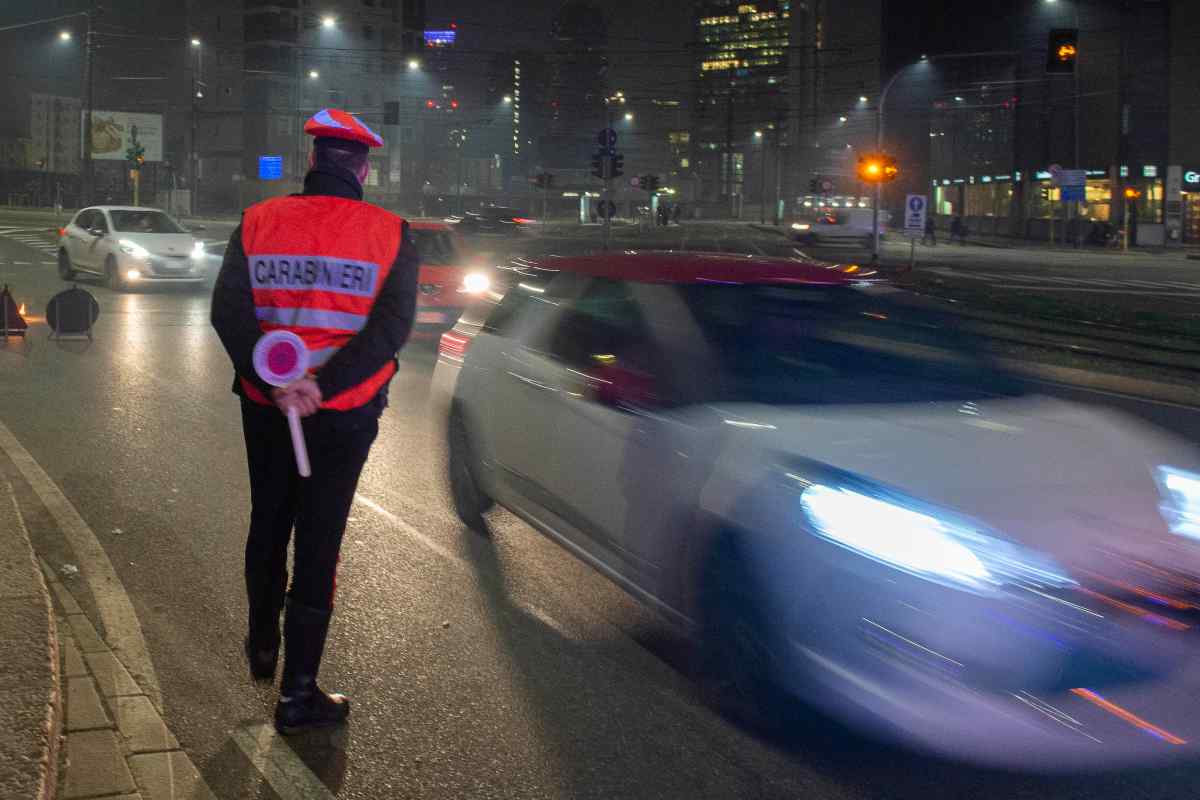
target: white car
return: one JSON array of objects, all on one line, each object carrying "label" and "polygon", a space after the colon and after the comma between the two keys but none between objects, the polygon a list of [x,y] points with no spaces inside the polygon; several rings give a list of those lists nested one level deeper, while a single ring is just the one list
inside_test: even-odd
[{"label": "white car", "polygon": [[[791,226],[792,235],[794,239],[810,244],[860,242],[869,247],[873,247],[873,234],[874,228],[873,213],[871,209],[842,209],[821,215],[810,221],[795,222]],[[879,221],[881,239],[886,237],[890,213],[881,210]]]},{"label": "white car", "polygon": [[1121,415],[1026,392],[1023,385],[996,371],[918,297],[857,281],[845,271],[790,261],[689,254],[616,254],[529,260],[486,319],[469,313],[442,340],[434,382],[453,391],[448,410],[449,480],[457,513],[467,526],[483,533],[492,503],[505,507],[674,622],[696,633],[743,693],[799,725],[811,725],[779,693],[798,697],[856,726],[952,757],[1010,767],[1050,770],[1140,763],[1196,754],[1200,731],[1197,627],[1200,607],[1200,456],[1191,445]]},{"label": "white car", "polygon": [[95,206],[80,210],[66,226],[59,231],[58,272],[63,280],[72,280],[78,272],[103,278],[111,289],[118,290],[153,284],[202,284],[208,275],[204,245],[169,215],[158,209],[120,206]]}]

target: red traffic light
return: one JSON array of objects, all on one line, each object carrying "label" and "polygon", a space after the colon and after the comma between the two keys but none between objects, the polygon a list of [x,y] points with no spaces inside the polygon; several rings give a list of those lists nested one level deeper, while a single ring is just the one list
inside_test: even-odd
[{"label": "red traffic light", "polygon": [[425,104],[427,109],[432,109],[436,107],[435,101],[431,99],[428,99]]},{"label": "red traffic light", "polygon": [[450,105],[452,109],[456,109],[460,106],[459,105],[458,101],[455,99],[450,101]]}]

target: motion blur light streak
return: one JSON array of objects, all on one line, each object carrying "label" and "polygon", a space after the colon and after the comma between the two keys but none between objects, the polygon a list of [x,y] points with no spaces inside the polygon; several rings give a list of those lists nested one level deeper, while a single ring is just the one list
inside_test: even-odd
[{"label": "motion blur light streak", "polygon": [[1184,745],[1187,741],[1143,719],[1086,688],[1072,688],[1071,693],[1083,698],[1123,720],[1172,745]]},{"label": "motion blur light streak", "polygon": [[1188,630],[1190,626],[1146,610],[1135,605],[1111,597],[1102,593],[1091,590],[1084,587],[1077,587],[1079,591],[1116,608],[1126,611],[1148,622],[1165,626],[1173,630]]},{"label": "motion blur light streak", "polygon": [[1011,695],[1017,700],[1028,707],[1042,714],[1053,721],[1097,743],[1103,744],[1102,740],[1082,730],[1082,723],[1056,707],[1025,691]]},{"label": "motion blur light streak", "polygon": [[1195,607],[1193,604],[1183,601],[1122,581],[1085,570],[1080,570],[1080,572],[1094,578],[1162,605],[1179,610],[1189,610]]},{"label": "motion blur light streak", "polygon": [[1160,509],[1169,528],[1172,532],[1200,540],[1200,476],[1169,466],[1159,466],[1158,471],[1158,479],[1164,495]]}]

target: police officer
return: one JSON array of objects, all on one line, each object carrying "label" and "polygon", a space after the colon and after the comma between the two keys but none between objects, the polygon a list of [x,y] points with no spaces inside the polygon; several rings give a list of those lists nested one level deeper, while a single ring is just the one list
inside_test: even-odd
[{"label": "police officer", "polygon": [[[264,681],[274,678],[280,644],[279,617],[286,603],[284,631],[285,658],[275,725],[284,734],[342,722],[350,712],[346,697],[321,691],[316,681],[331,615],[340,546],[359,476],[377,432],[389,382],[397,367],[395,357],[410,333],[415,312],[417,255],[404,219],[362,201],[370,148],[384,145],[382,139],[351,114],[327,108],[307,121],[304,131],[315,138],[302,194],[266,200],[246,210],[228,245],[213,296],[211,320],[237,372],[233,389],[239,396],[251,487],[251,519],[244,562],[250,621],[244,647],[253,677]],[[311,357],[309,374],[286,388],[271,388],[256,375],[252,351],[263,332],[282,329],[296,333],[305,341]],[[311,461],[312,477],[300,478],[296,468],[285,416],[293,407],[300,413]],[[288,590],[287,547],[294,529],[293,579]]]}]

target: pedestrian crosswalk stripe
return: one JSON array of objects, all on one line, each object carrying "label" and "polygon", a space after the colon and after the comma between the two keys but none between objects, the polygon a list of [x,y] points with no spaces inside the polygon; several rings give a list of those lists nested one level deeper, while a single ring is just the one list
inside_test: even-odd
[{"label": "pedestrian crosswalk stripe", "polygon": [[[984,282],[1000,288],[1015,289],[1043,289],[1051,291],[1064,291],[1108,293],[1155,294],[1169,295],[1179,293],[1200,292],[1200,282],[1168,281],[1155,281],[1131,278],[1126,279],[1094,278],[1087,276],[1062,276],[1034,275],[1019,273],[999,273],[964,271],[942,268],[932,268],[928,272],[956,278]],[[1161,291],[1142,291],[1148,289]]]}]

